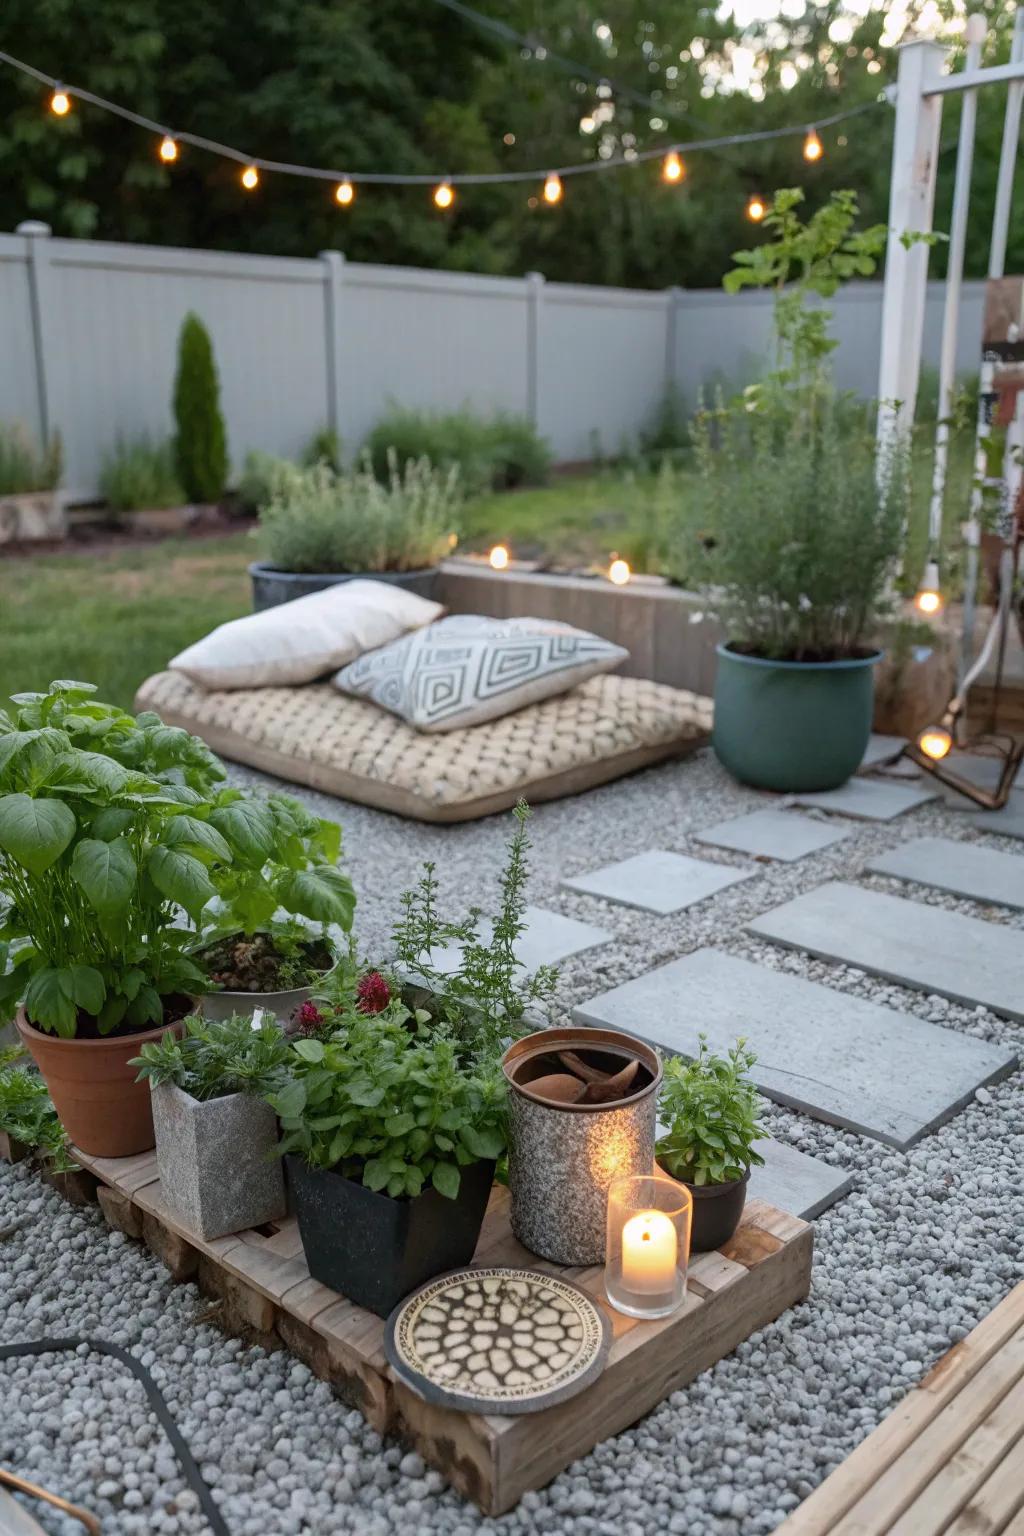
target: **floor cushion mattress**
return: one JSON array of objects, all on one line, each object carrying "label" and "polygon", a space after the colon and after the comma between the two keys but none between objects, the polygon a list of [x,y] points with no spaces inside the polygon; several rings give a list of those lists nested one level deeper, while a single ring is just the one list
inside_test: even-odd
[{"label": "floor cushion mattress", "polygon": [[579,792],[702,745],[709,739],[713,704],[707,698],[651,681],[608,674],[596,676],[569,691],[492,721],[439,734],[423,734],[369,700],[344,696],[327,683],[221,691],[204,691],[179,672],[162,671],[147,680],[137,692],[136,710],[154,710],[168,724],[187,728],[223,757],[332,795],[424,821],[443,823],[474,819],[510,808],[521,796],[535,803]]}]

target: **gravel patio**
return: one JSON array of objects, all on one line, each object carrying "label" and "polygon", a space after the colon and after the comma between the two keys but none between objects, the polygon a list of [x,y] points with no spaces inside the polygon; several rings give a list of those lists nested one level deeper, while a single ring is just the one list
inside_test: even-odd
[{"label": "gravel patio", "polygon": [[[629,1536],[668,1531],[698,1536],[752,1536],[776,1527],[954,1342],[962,1338],[1024,1273],[1018,1234],[1024,1222],[1024,1081],[1017,1070],[906,1152],[767,1103],[764,1119],[774,1136],[854,1175],[853,1191],[817,1219],[812,1294],[624,1435],[607,1442],[504,1518],[487,1520],[459,1499],[414,1455],[382,1439],[287,1353],[265,1354],[221,1333],[194,1285],[174,1285],[151,1253],[105,1226],[99,1211],[71,1209],[23,1166],[0,1166],[0,1336],[6,1342],[81,1331],[128,1345],[152,1370],[237,1536],[298,1536],[337,1532],[382,1536],[396,1529],[464,1536],[480,1531]],[[616,939],[563,964],[557,1013],[704,944],[878,1002],[1008,1049],[1024,1050],[1024,1026],[750,938],[743,924],[828,880],[842,879],[1021,930],[1024,914],[862,872],[868,859],[911,838],[940,834],[1024,857],[1017,841],[977,831],[960,812],[937,800],[888,823],[842,821],[847,839],[790,864],[757,862],[755,876],[668,918],[560,890],[560,880],[651,848],[674,850],[715,863],[749,868],[750,859],[694,841],[700,829],[765,804],[765,797],[738,787],[708,751],[577,798],[537,808],[532,823],[531,903],[610,928]],[[0,1460],[95,1508],[110,1536],[207,1529],[137,1386],[112,1362],[82,1355],[1,1364]],[[308,805],[343,821],[347,862],[359,893],[358,938],[368,950],[386,939],[400,892],[414,881],[421,859],[433,859],[451,910],[490,904],[508,827],[506,817],[449,829],[422,826],[302,791]],[[45,1511],[41,1522],[62,1536],[81,1527]]]}]

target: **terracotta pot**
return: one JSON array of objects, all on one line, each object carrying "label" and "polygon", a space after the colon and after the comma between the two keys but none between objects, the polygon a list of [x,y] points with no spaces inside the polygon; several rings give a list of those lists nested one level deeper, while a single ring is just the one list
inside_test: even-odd
[{"label": "terracotta pot", "polygon": [[33,1057],[45,1081],[57,1113],[73,1145],[88,1155],[119,1158],[147,1151],[155,1146],[149,1082],[136,1083],[137,1068],[128,1064],[145,1043],[159,1041],[169,1029],[180,1035],[182,1024],[162,1025],[140,1033],[104,1039],[65,1039],[37,1029],[28,1020],[23,1008],[18,1009],[16,1023],[21,1042]]}]

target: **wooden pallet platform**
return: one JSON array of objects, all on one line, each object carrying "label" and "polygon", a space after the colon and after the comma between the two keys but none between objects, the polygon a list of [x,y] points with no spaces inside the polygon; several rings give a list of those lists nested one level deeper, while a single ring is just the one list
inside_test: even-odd
[{"label": "wooden pallet platform", "polygon": [[779,1529],[777,1536],[965,1536],[1023,1536],[1024,1520],[1024,1286],[1022,1282],[963,1341],[957,1344]]},{"label": "wooden pallet platform", "polygon": [[[670,1318],[642,1324],[609,1310],[615,1335],[606,1369],[598,1380],[577,1397],[534,1414],[507,1417],[467,1414],[425,1402],[391,1372],[383,1351],[384,1321],[310,1278],[295,1219],[207,1242],[192,1235],[165,1205],[153,1153],[115,1161],[74,1154],[99,1181],[98,1199],[110,1224],[145,1241],[180,1280],[195,1278],[203,1289],[221,1298],[219,1312],[227,1326],[285,1345],[357,1407],[377,1430],[405,1438],[462,1493],[490,1515],[508,1511],[526,1491],[540,1487],[605,1438],[622,1431],[809,1292],[813,1233],[809,1224],[756,1200],[749,1203],[739,1230],[725,1250],[695,1257],[690,1267],[688,1294],[683,1308]],[[602,1268],[557,1270],[526,1251],[510,1233],[507,1190],[495,1185],[474,1262],[531,1267],[572,1278],[604,1304]]]}]

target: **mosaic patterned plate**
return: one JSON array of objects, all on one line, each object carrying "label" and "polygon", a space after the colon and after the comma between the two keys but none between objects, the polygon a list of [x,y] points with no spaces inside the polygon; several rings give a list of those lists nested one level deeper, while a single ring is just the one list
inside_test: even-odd
[{"label": "mosaic patterned plate", "polygon": [[386,1356],[397,1373],[423,1398],[449,1407],[490,1414],[517,1414],[538,1411],[580,1392],[602,1373],[611,1340],[611,1326],[605,1313],[581,1288],[564,1280],[526,1269],[484,1268],[456,1270],[432,1280],[399,1305],[390,1316],[385,1335]]}]

